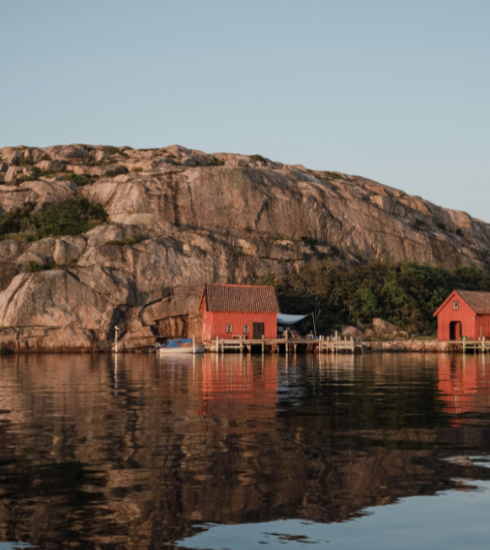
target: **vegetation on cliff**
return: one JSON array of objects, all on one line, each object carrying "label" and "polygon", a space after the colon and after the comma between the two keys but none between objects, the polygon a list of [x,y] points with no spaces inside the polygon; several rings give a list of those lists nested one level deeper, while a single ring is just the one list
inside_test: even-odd
[{"label": "vegetation on cliff", "polygon": [[47,237],[55,237],[65,235],[77,235],[92,229],[96,224],[106,221],[108,215],[100,203],[91,204],[84,196],[77,199],[70,199],[51,205],[46,211],[35,214],[32,213],[32,207],[16,208],[7,213],[0,221],[0,240],[15,238],[28,241],[38,240]]},{"label": "vegetation on cliff", "polygon": [[411,333],[431,335],[436,332],[437,324],[433,313],[453,289],[480,290],[490,291],[490,275],[475,265],[464,265],[451,270],[406,261],[396,262],[385,259],[378,259],[360,265],[344,266],[329,259],[316,263],[309,263],[298,272],[280,280],[272,275],[261,280],[261,284],[275,284],[283,313],[300,313],[308,311],[319,311],[316,326],[320,333],[327,333],[339,325],[363,323],[368,326],[374,318],[380,317]]}]

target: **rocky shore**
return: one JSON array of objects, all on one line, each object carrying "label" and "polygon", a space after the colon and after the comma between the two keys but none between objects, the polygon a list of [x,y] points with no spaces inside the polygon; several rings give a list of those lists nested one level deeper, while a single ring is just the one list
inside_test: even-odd
[{"label": "rocky shore", "polygon": [[384,342],[371,341],[363,342],[364,351],[376,353],[377,352],[396,352],[409,353],[413,352],[420,353],[438,353],[461,352],[461,347],[456,346],[450,342],[440,342],[433,340],[394,340],[392,341],[382,341]]},{"label": "rocky shore", "polygon": [[208,154],[176,145],[152,150],[82,145],[44,147],[6,147],[0,150],[0,223],[14,211],[42,213],[52,205],[71,199],[87,198],[90,204],[100,203],[109,216],[81,234],[36,239],[26,226],[21,234],[2,234],[0,242],[0,348],[18,351],[104,351],[112,348],[116,323],[121,329],[121,350],[133,350],[153,344],[159,335],[174,336],[200,335],[201,323],[196,311],[203,282],[249,283],[272,273],[280,276],[297,271],[307,262],[329,257],[338,262],[357,262],[381,256],[418,261],[451,268],[466,262],[489,268],[490,226],[462,212],[449,210],[362,177],[283,164],[256,155]]}]

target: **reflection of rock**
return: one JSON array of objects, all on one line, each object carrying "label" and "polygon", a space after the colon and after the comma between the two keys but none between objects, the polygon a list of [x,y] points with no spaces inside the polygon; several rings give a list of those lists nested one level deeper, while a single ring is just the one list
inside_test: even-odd
[{"label": "reflection of rock", "polygon": [[[473,425],[462,426],[456,431],[448,426],[449,418],[442,412],[437,389],[446,390],[437,377],[437,367],[444,358],[434,356],[410,366],[410,399],[406,399],[406,370],[387,368],[375,359],[363,368],[342,370],[343,360],[332,362],[336,369],[315,369],[315,378],[306,375],[311,366],[286,370],[276,355],[251,360],[236,355],[217,362],[215,355],[184,362],[162,364],[145,356],[111,358],[107,356],[35,356],[2,357],[2,379],[10,382],[9,392],[0,392],[0,409],[2,413],[2,445],[0,451],[0,475],[9,482],[0,484],[0,540],[29,540],[48,550],[63,547],[67,539],[80,548],[109,548],[148,549],[196,532],[195,521],[230,524],[297,518],[322,522],[343,521],[361,515],[366,507],[390,504],[409,496],[431,494],[461,487],[460,479],[488,475],[474,467],[441,460],[462,447],[475,454],[485,446],[484,433]],[[465,364],[478,378],[479,388],[488,388],[485,372],[468,357]],[[349,394],[338,382],[338,375],[349,376]],[[490,396],[484,393],[477,406],[488,409]],[[372,429],[385,419],[390,429]],[[450,365],[442,364],[444,374],[450,376]]]},{"label": "reflection of rock", "polygon": [[[53,250],[45,243],[23,243],[15,255],[0,256],[0,300],[13,278],[33,261],[46,266],[64,266],[76,280],[80,269],[84,269],[84,284],[101,269],[115,280],[131,281],[133,300],[118,302],[107,286],[94,281],[100,298],[111,304],[113,314],[101,310],[98,324],[108,336],[106,342],[100,341],[101,349],[111,345],[114,323],[124,322],[127,330],[139,331],[145,326],[166,336],[200,333],[194,307],[204,282],[248,283],[270,274],[294,273],[306,263],[330,256],[336,261],[355,261],[385,256],[398,260],[407,259],[451,268],[466,262],[489,267],[490,226],[463,213],[440,208],[421,199],[358,176],[308,170],[300,165],[290,166],[255,156],[228,154],[212,155],[178,146],[149,151],[101,146],[71,145],[43,148],[5,148],[0,150],[2,179],[8,184],[0,184],[0,217],[16,208],[33,208],[34,212],[42,211],[52,203],[81,196],[102,203],[109,214],[108,222],[93,229],[83,236],[56,238]],[[69,325],[83,337],[94,319],[85,318],[85,306],[81,294],[70,296],[72,306],[78,310],[78,325]],[[36,174],[34,168],[20,166],[23,158],[35,164],[38,171],[51,171],[36,181],[21,182],[19,177]],[[91,183],[82,187],[66,179],[67,172],[90,175]],[[14,304],[22,311],[33,306],[21,303],[23,293]],[[154,298],[163,289],[171,289],[172,297]],[[0,342],[5,344],[4,331],[0,331]],[[34,305],[42,310],[44,306],[38,299]],[[44,280],[42,273],[32,275]],[[64,304],[63,291],[59,301]],[[464,238],[455,233],[460,229]]]}]

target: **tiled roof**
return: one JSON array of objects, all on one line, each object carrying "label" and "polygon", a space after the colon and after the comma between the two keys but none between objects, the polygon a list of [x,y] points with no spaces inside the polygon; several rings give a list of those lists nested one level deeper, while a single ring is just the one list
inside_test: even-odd
[{"label": "tiled roof", "polygon": [[476,314],[490,314],[490,292],[481,291],[477,291],[457,290],[457,292],[461,297],[470,307]]},{"label": "tiled roof", "polygon": [[205,303],[207,311],[224,312],[230,311],[237,312],[248,312],[279,313],[280,311],[274,286],[256,286],[206,283],[204,288],[199,307],[199,311],[203,311]]}]

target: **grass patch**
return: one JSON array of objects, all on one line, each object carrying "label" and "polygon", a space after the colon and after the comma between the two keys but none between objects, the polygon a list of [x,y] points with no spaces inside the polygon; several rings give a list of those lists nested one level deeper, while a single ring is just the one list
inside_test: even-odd
[{"label": "grass patch", "polygon": [[141,167],[135,167],[131,169],[132,174],[133,173],[142,172],[143,170],[143,168]]},{"label": "grass patch", "polygon": [[413,225],[413,228],[418,231],[426,231],[427,229],[427,225],[422,221],[418,219],[416,219]]},{"label": "grass patch", "polygon": [[93,179],[84,175],[74,174],[76,173],[70,172],[63,177],[67,181],[71,181],[78,185],[79,187],[87,185],[93,183]]},{"label": "grass patch", "polygon": [[28,263],[27,270],[32,273],[43,271],[50,268],[46,265],[35,261],[29,261]]},{"label": "grass patch", "polygon": [[51,205],[46,211],[36,214],[32,214],[32,205],[22,208],[17,208],[7,213],[0,222],[0,240],[12,239],[14,235],[18,235],[17,240],[37,240],[47,237],[55,237],[65,235],[77,235],[88,231],[100,223],[105,222],[108,216],[100,203],[91,204],[85,197],[75,199],[69,199],[59,203]]},{"label": "grass patch", "polygon": [[225,165],[225,161],[221,159],[213,159],[208,161],[206,165],[207,166],[223,166]]},{"label": "grass patch", "polygon": [[27,158],[23,157],[19,159],[19,166],[25,167],[32,166],[33,164],[33,162]]},{"label": "grass patch", "polygon": [[53,177],[60,173],[56,170],[42,170],[37,167],[33,167],[32,173],[25,175],[21,176],[19,179],[24,182],[31,181],[36,181],[43,177]]},{"label": "grass patch", "polygon": [[109,155],[120,155],[124,157],[125,158],[129,158],[129,156],[124,150],[124,148],[118,147],[109,146],[104,149],[104,152],[108,154]]},{"label": "grass patch", "polygon": [[119,170],[112,170],[108,172],[107,173],[106,177],[114,178],[115,177],[119,175],[122,175],[126,172],[122,172]]},{"label": "grass patch", "polygon": [[328,171],[324,171],[323,173],[327,178],[335,180],[342,179],[343,179],[342,176],[336,173]]},{"label": "grass patch", "polygon": [[259,154],[255,154],[250,156],[251,160],[256,161],[267,162],[267,159],[261,155]]},{"label": "grass patch", "polygon": [[305,245],[311,247],[309,248],[314,248],[315,246],[319,244],[319,242],[316,238],[308,236],[302,236],[301,239]]},{"label": "grass patch", "polygon": [[142,235],[136,235],[132,237],[128,237],[121,240],[112,240],[108,241],[104,244],[114,246],[134,245],[140,243],[146,238]]}]

